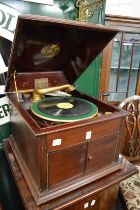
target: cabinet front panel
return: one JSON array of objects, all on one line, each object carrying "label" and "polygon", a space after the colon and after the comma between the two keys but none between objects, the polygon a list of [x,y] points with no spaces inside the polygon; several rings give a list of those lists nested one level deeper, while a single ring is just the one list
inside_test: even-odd
[{"label": "cabinet front panel", "polygon": [[93,172],[104,167],[109,164],[110,164],[115,161],[115,157],[117,145],[118,137],[118,132],[114,132],[116,133],[112,133],[108,134],[96,139],[95,140],[88,143],[87,161],[86,170],[87,173],[93,171]]},{"label": "cabinet front panel", "polygon": [[84,175],[85,164],[86,150],[87,145],[85,144],[80,144],[75,146],[67,148],[67,149],[54,152],[48,154],[48,186],[51,187],[60,183],[62,183],[71,179]]},{"label": "cabinet front panel", "polygon": [[79,202],[75,203],[75,204],[64,209],[65,210],[114,210],[114,207],[116,202],[118,191],[119,185],[117,184],[101,192],[95,194],[84,199]]},{"label": "cabinet front panel", "polygon": [[94,140],[107,134],[109,134],[113,131],[114,132],[120,130],[120,125],[121,121],[120,119],[116,119],[114,120],[110,120],[103,122],[98,123],[94,123],[90,125],[86,125],[81,127],[72,128],[67,130],[58,131],[50,134],[47,136],[47,147],[49,152],[52,152],[58,150],[63,149],[70,146],[86,142],[88,140],[94,141]]},{"label": "cabinet front panel", "polygon": [[101,197],[101,193],[98,194],[93,196],[91,196],[85,199],[78,203],[77,202],[76,209],[77,210],[87,210],[85,209],[90,210],[99,210],[99,206]]},{"label": "cabinet front panel", "polygon": [[64,130],[50,134],[51,135],[48,135],[47,139],[47,143],[48,151],[51,152],[58,150],[63,149],[66,147],[70,147],[70,146],[86,142],[86,129],[80,128],[74,128],[76,129],[65,130],[64,132]]}]

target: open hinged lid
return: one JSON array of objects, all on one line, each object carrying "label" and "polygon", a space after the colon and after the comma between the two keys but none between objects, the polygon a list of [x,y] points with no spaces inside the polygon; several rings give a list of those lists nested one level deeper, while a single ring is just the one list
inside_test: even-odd
[{"label": "open hinged lid", "polygon": [[15,79],[16,81],[17,89],[34,88],[34,79],[40,77],[48,77],[49,82],[49,86],[54,86],[66,84],[66,83],[73,84],[75,81],[88,66],[114,37],[118,31],[113,29],[102,26],[75,21],[63,20],[39,16],[24,15],[26,16],[19,16],[18,19],[13,46],[11,54],[9,66],[8,81],[6,87],[6,92],[15,91]]}]

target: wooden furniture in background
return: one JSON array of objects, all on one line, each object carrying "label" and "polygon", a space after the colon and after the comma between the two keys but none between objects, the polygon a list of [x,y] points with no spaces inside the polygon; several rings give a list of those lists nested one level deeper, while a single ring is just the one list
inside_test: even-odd
[{"label": "wooden furniture in background", "polygon": [[115,104],[119,103],[124,99],[135,94],[138,95],[140,94],[140,59],[139,55],[140,49],[140,19],[135,19],[130,17],[110,16],[105,16],[105,25],[119,30],[119,32],[114,39],[108,45],[103,52],[102,61],[101,75],[100,80],[100,95],[103,100]]},{"label": "wooden furniture in background", "polygon": [[125,118],[125,125],[123,128],[123,139],[124,145],[121,152],[126,156],[129,161],[134,162],[140,161],[140,96],[136,95],[134,95],[123,100],[119,105],[119,107],[124,109],[130,112],[131,114]]},{"label": "wooden furniture in background", "polygon": [[140,209],[140,198],[139,194],[140,190],[140,96],[136,95],[134,95],[123,100],[119,105],[119,107],[124,109],[130,112],[130,115],[126,117],[125,121],[125,125],[122,127],[123,131],[123,137],[122,135],[123,141],[123,146],[121,150],[122,154],[130,161],[133,162],[139,171],[139,173],[127,179],[120,183],[120,187],[121,193],[128,209],[130,210],[133,209]]}]

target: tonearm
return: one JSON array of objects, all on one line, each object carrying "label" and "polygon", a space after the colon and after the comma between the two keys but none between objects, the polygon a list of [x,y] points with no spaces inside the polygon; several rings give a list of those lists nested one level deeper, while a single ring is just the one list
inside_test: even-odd
[{"label": "tonearm", "polygon": [[44,95],[50,93],[57,91],[63,90],[67,90],[69,92],[73,91],[75,88],[75,86],[74,85],[66,84],[65,85],[53,87],[43,88],[36,88],[32,89],[18,90],[16,91],[17,95],[19,93],[28,93],[33,92],[33,94],[32,98],[33,102],[35,102],[45,97],[44,96]]}]

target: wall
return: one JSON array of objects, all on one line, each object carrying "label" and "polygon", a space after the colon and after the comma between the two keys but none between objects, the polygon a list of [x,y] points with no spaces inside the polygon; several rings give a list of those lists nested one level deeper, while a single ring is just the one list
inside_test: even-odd
[{"label": "wall", "polygon": [[105,13],[108,14],[123,16],[127,16],[131,17],[140,18],[140,0],[106,0],[106,8]]}]

